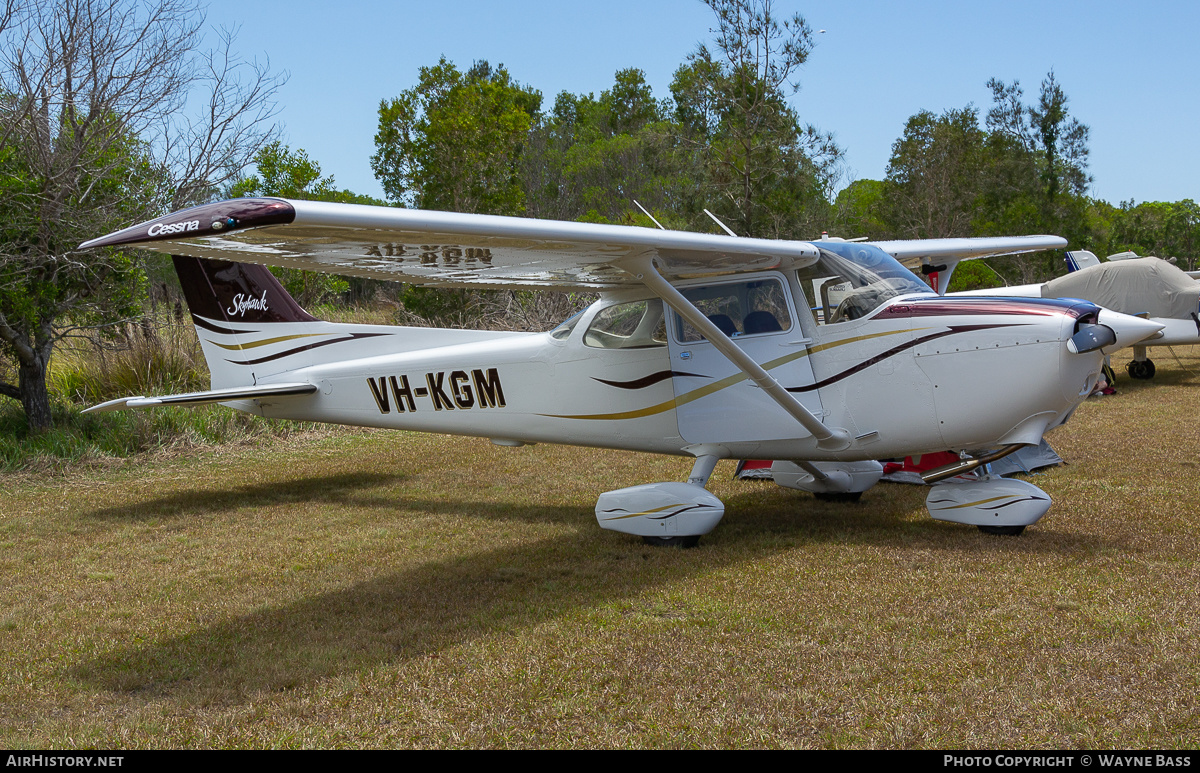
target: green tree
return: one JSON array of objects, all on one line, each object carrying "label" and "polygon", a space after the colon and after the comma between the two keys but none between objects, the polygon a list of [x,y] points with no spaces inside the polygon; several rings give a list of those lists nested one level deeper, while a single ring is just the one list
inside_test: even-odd
[{"label": "green tree", "polygon": [[[0,383],[0,394],[21,400],[31,430],[42,430],[52,423],[45,377],[55,342],[84,331],[113,326],[138,313],[142,294],[140,260],[116,250],[79,251],[78,246],[84,240],[210,196],[272,133],[273,95],[281,80],[255,64],[234,57],[228,36],[217,51],[200,50],[203,10],[192,0],[28,0],[0,33],[0,162],[5,176],[0,204],[0,349],[18,365],[18,383]],[[189,96],[205,99],[200,118],[191,119],[185,108]]]},{"label": "green tree", "polygon": [[812,50],[811,30],[800,14],[781,20],[775,14],[770,0],[705,0],[717,16],[716,53],[702,45],[676,73],[672,85],[680,143],[691,153],[693,168],[698,169],[689,209],[696,214],[707,204],[742,235],[798,238],[829,219],[828,200],[842,154],[830,135],[802,123],[786,98],[798,90],[797,74]]},{"label": "green tree", "polygon": [[390,200],[407,206],[446,211],[516,215],[524,211],[524,197],[519,174],[522,151],[541,103],[541,92],[517,84],[502,65],[494,69],[485,61],[476,63],[465,75],[443,57],[435,67],[421,67],[418,85],[395,98],[381,102],[372,167]]},{"label": "green tree", "polygon": [[[882,204],[877,211],[895,237],[912,238],[1050,233],[1064,236],[1076,248],[1097,248],[1105,228],[1102,215],[1085,194],[1091,178],[1087,174],[1088,128],[1068,114],[1066,95],[1051,72],[1043,82],[1038,103],[1026,106],[1019,83],[989,80],[994,102],[986,117],[986,129],[980,129],[977,110],[971,106],[937,115],[925,110],[911,117],[893,147]],[[1019,283],[1042,281],[1059,272],[1058,257],[1051,252],[1015,258],[996,265],[996,270]]]},{"label": "green tree", "polygon": [[229,197],[256,196],[268,196],[295,199],[371,205],[387,205],[384,201],[368,196],[337,188],[333,175],[322,177],[320,165],[311,159],[303,149],[293,150],[278,139],[261,148],[253,157],[254,173],[244,177],[233,184],[225,194]]},{"label": "green tree", "polygon": [[988,131],[1011,138],[1032,157],[1036,164],[1046,201],[1052,204],[1060,194],[1083,196],[1092,179],[1087,172],[1089,128],[1070,115],[1067,109],[1068,98],[1051,71],[1042,82],[1037,104],[1028,106],[1020,102],[1024,93],[1015,79],[1010,85],[994,78],[988,81],[988,87],[992,90],[994,105],[987,118]]},{"label": "green tree", "polygon": [[891,225],[885,220],[885,208],[888,185],[883,181],[863,179],[854,181],[838,193],[834,205],[834,229],[831,234],[847,238],[866,237],[876,240],[895,238]]},{"label": "green tree", "polygon": [[990,161],[986,149],[986,134],[979,128],[977,110],[969,106],[961,110],[948,110],[939,117],[928,111],[922,111],[908,119],[902,137],[894,142],[881,203],[883,218],[898,238],[936,238],[970,236],[985,182],[985,174]]},{"label": "green tree", "polygon": [[[1055,233],[1064,237],[1076,248],[1096,248],[1096,236],[1089,218],[1090,203],[1085,194],[1092,180],[1087,171],[1089,128],[1070,115],[1067,107],[1069,100],[1052,71],[1042,80],[1036,104],[1023,104],[1023,92],[1017,80],[1009,84],[994,78],[987,83],[993,94],[993,106],[986,119],[994,165],[977,230],[983,235],[1025,232]],[[1011,263],[1021,271],[1019,281],[1040,281],[1060,271],[1057,258],[1051,252],[1017,258]]]},{"label": "green tree", "polygon": [[[518,216],[525,211],[525,193],[521,178],[523,154],[541,105],[541,93],[516,83],[502,64],[495,69],[486,61],[478,61],[464,74],[443,56],[435,66],[420,68],[418,85],[380,104],[376,151],[370,163],[389,200],[399,205],[433,210]],[[408,286],[401,293],[401,302],[410,311],[427,320],[445,324],[460,324],[469,319],[481,296],[475,293]]]},{"label": "green tree", "polygon": [[539,121],[531,133],[522,173],[526,191],[527,214],[536,217],[650,224],[633,204],[634,200],[652,209],[669,211],[674,207],[673,194],[680,188],[683,177],[673,149],[673,127],[667,120],[668,106],[655,100],[643,72],[635,68],[617,71],[613,87],[601,93],[598,99],[591,94],[577,96],[564,92],[557,96],[553,110]]},{"label": "green tree", "polygon": [[1104,246],[1108,254],[1132,250],[1143,256],[1152,255],[1164,258],[1177,258],[1186,270],[1193,270],[1200,259],[1200,205],[1190,199],[1177,202],[1145,202],[1135,206],[1132,201],[1124,202],[1117,208],[1112,208],[1108,218],[1109,230]]},{"label": "green tree", "polygon": [[[332,175],[322,177],[320,165],[309,157],[303,149],[292,150],[280,141],[276,140],[264,146],[254,156],[254,174],[244,177],[231,185],[226,195],[230,197],[261,196],[355,204],[386,205],[384,201],[337,188]],[[280,278],[286,290],[303,305],[310,305],[345,293],[351,289],[351,281],[336,275],[283,268],[271,268],[272,272]],[[370,280],[354,280],[360,295],[363,287],[369,285]]]},{"label": "green tree", "polygon": [[[55,343],[67,337],[139,315],[145,280],[139,262],[126,253],[113,251],[100,260],[89,260],[76,249],[81,241],[108,230],[113,223],[123,224],[141,219],[140,201],[153,198],[162,181],[160,169],[154,164],[144,144],[125,135],[106,139],[102,148],[87,150],[93,169],[75,175],[68,186],[57,186],[35,163],[16,131],[0,151],[0,212],[5,224],[0,233],[0,338],[5,353],[19,364],[17,384],[0,382],[0,394],[21,401],[31,429],[48,428],[51,420],[46,374]],[[44,131],[33,125],[24,131]],[[60,221],[55,214],[72,218]]]}]

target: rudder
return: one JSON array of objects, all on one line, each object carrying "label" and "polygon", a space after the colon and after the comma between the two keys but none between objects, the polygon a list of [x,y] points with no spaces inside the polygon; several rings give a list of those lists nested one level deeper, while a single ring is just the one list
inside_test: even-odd
[{"label": "rudder", "polygon": [[212,389],[250,385],[267,376],[311,365],[315,339],[327,338],[338,327],[314,318],[296,302],[265,266],[218,260],[210,260],[176,255],[172,258],[210,370]]}]

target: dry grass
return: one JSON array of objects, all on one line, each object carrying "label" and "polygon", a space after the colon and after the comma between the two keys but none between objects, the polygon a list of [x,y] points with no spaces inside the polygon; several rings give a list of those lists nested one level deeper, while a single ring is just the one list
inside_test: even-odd
[{"label": "dry grass", "polygon": [[1160,353],[1154,385],[1119,382],[1120,395],[1091,401],[1049,439],[1070,464],[1035,478],[1057,501],[1047,518],[1020,538],[996,538],[926,517],[921,488],[882,484],[853,506],[827,504],[768,484],[731,482],[728,462],[718,467],[712,489],[728,503],[725,522],[694,551],[657,550],[597,527],[591,511],[599,491],[640,482],[683,479],[687,461],[555,447],[500,449],[479,440],[376,432],[340,433],[140,462],[46,480],[8,478],[0,508],[0,747],[1175,747],[1194,748],[1200,738],[1200,563],[1195,395],[1200,387],[1200,352],[1187,351],[1183,365]]}]

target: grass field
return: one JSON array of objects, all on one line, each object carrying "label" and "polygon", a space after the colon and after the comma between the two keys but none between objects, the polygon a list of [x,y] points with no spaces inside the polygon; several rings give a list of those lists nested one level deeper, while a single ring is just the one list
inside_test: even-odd
[{"label": "grass field", "polygon": [[923,488],[880,484],[855,505],[830,504],[764,483],[731,481],[732,463],[718,465],[711,489],[727,503],[725,521],[694,550],[656,549],[597,527],[592,511],[597,494],[609,488],[686,477],[688,461],[559,447],[497,448],[482,440],[366,431],[316,432],[176,456],[159,455],[49,475],[0,477],[0,747],[1189,747],[1200,744],[1200,420],[1200,350],[1179,350],[1181,361],[1161,351],[1153,384],[1119,380],[1119,395],[1090,401],[1048,439],[1070,464],[1033,478],[1056,499],[1049,515],[1019,538],[1001,538],[927,518]]}]

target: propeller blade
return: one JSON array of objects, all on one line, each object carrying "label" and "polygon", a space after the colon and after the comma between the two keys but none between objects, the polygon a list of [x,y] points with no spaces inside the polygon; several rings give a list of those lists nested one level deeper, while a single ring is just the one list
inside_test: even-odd
[{"label": "propeller blade", "polygon": [[1080,330],[1072,336],[1067,345],[1069,351],[1076,354],[1082,354],[1110,346],[1117,341],[1116,333],[1110,328],[1104,325],[1094,324],[1082,325]]}]

